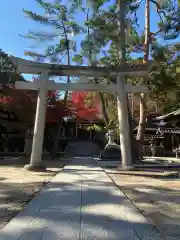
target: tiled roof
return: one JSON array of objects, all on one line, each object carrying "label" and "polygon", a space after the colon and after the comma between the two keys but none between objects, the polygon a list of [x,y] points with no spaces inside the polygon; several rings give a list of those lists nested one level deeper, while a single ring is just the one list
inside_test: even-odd
[{"label": "tiled roof", "polygon": [[172,128],[159,128],[156,134],[180,134],[180,129]]},{"label": "tiled roof", "polygon": [[177,110],[172,112],[165,115],[154,118],[156,120],[163,120],[168,119],[174,117],[180,116],[180,109]]}]

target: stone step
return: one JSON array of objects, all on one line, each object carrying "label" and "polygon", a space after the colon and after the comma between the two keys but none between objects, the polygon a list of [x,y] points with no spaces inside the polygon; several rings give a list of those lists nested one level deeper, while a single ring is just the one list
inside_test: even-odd
[{"label": "stone step", "polygon": [[95,156],[99,155],[100,151],[99,147],[93,142],[91,141],[82,141],[78,140],[80,141],[74,141],[70,142],[67,148],[65,155],[72,156]]}]

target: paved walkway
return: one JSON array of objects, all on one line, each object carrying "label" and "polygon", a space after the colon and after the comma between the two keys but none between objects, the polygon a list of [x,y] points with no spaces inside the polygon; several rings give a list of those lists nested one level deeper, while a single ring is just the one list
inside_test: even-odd
[{"label": "paved walkway", "polygon": [[96,240],[157,240],[163,240],[156,231],[127,199],[124,195],[114,184],[102,169],[98,166],[96,161],[88,157],[86,158],[74,158],[60,173],[56,175],[46,188],[28,205],[26,209],[10,222],[0,233],[0,240]]}]

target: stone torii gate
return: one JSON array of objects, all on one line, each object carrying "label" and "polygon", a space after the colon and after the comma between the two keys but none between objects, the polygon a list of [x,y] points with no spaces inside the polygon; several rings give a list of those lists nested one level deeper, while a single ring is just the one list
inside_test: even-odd
[{"label": "stone torii gate", "polygon": [[[97,67],[75,66],[71,66],[34,62],[11,56],[12,63],[17,67],[17,69],[20,73],[35,74],[40,74],[40,79],[32,82],[16,82],[16,89],[27,90],[34,90],[38,91],[38,96],[34,129],[32,150],[30,163],[24,167],[29,170],[34,170],[42,166],[41,164],[45,122],[46,104],[46,95],[47,91],[52,90],[77,91],[92,91],[113,93],[117,95],[118,109],[118,117],[119,123],[122,161],[122,168],[130,168],[132,164],[132,159],[130,147],[130,140],[127,105],[126,98],[126,92],[133,93],[147,92],[147,86],[136,86],[129,84],[125,84],[121,77],[122,76],[146,76],[148,73],[148,65],[141,64],[139,65],[128,65],[117,68],[107,67]],[[49,80],[49,76],[84,76],[99,77],[116,76],[116,83],[112,83],[107,85],[100,84],[80,83],[56,83],[53,81]]]}]

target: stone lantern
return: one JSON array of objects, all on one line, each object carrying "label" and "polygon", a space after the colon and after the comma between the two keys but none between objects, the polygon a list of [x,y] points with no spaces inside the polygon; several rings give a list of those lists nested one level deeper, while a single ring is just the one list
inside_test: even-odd
[{"label": "stone lantern", "polygon": [[109,129],[106,135],[106,136],[108,140],[108,142],[103,151],[101,155],[101,160],[108,161],[108,160],[111,161],[117,161],[121,160],[121,154],[120,147],[116,142],[115,144],[115,140],[116,134],[114,129],[113,127]]}]

